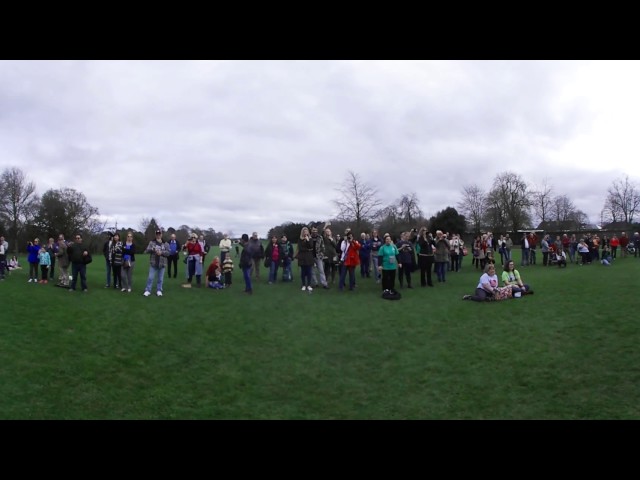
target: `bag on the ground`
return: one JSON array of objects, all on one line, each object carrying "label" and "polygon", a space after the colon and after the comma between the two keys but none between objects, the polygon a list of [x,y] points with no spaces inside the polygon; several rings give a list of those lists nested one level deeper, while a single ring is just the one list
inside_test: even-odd
[{"label": "bag on the ground", "polygon": [[398,300],[402,297],[401,296],[400,292],[393,290],[384,290],[382,294],[382,298],[384,299],[391,300]]}]

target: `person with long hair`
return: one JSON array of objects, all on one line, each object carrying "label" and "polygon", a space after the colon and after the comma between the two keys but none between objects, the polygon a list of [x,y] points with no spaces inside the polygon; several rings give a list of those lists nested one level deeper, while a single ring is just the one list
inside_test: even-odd
[{"label": "person with long hair", "polygon": [[123,259],[123,245],[117,232],[113,235],[109,250],[109,261],[112,269],[113,287],[115,289],[122,288],[122,278],[121,278]]},{"label": "person with long hair", "polygon": [[328,282],[332,285],[334,284],[338,263],[339,265],[339,259],[337,251],[337,243],[330,228],[326,227],[324,230],[324,271]]},{"label": "person with long hair", "polygon": [[[133,234],[129,232],[123,245],[123,264],[122,287],[121,291],[124,292],[131,293],[132,287],[133,272],[135,264],[135,259],[136,247],[133,238]],[[170,257],[171,255],[171,248],[170,250]]]},{"label": "person with long hair", "polygon": [[498,292],[499,282],[495,269],[495,264],[487,264],[485,268],[476,288],[474,295],[464,295],[462,300],[470,300],[478,302],[489,301],[494,299],[494,295]]},{"label": "person with long hair", "polygon": [[530,294],[534,293],[528,284],[525,284],[522,279],[518,270],[515,269],[515,263],[513,260],[509,260],[505,266],[502,275],[502,280],[505,286],[511,286],[513,293]]},{"label": "person with long hair", "polygon": [[311,279],[312,268],[314,264],[314,249],[309,229],[307,227],[303,227],[300,233],[300,237],[298,242],[296,256],[301,272],[302,291],[312,292]]},{"label": "person with long hair", "polygon": [[341,244],[341,267],[339,285],[339,290],[343,292],[345,285],[346,275],[349,274],[349,290],[355,290],[355,269],[359,262],[359,251],[361,247],[360,243],[354,239],[351,229],[346,229],[344,238]]},{"label": "person with long hair", "polygon": [[418,265],[420,269],[420,281],[422,287],[428,286],[433,287],[432,274],[434,259],[435,242],[432,235],[428,231],[427,227],[422,226],[418,233],[416,250],[419,250],[418,257]]},{"label": "person with long hair", "polygon": [[186,259],[187,263],[187,281],[182,286],[186,288],[191,288],[193,277],[196,276],[196,284],[199,289],[201,287],[202,281],[203,264],[205,253],[200,242],[198,242],[198,236],[194,233],[193,233],[183,247],[187,255]]}]

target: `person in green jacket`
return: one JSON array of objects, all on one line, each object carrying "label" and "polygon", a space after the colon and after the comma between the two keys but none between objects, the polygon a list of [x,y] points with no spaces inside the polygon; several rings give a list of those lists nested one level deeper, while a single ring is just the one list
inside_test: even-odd
[{"label": "person in green jacket", "polygon": [[378,251],[378,270],[381,274],[382,278],[382,287],[383,291],[395,291],[395,283],[396,273],[399,263],[399,250],[393,243],[389,234],[385,234],[384,239],[384,245],[381,246]]}]

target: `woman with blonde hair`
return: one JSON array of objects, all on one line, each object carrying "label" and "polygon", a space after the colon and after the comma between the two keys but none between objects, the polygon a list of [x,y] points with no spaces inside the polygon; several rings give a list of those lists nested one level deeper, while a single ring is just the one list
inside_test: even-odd
[{"label": "woman with blonde hair", "polygon": [[314,252],[310,232],[308,227],[303,227],[301,230],[295,257],[298,261],[298,264],[301,270],[302,291],[312,292],[313,290],[311,284],[312,268],[314,264],[314,258],[313,254]]}]

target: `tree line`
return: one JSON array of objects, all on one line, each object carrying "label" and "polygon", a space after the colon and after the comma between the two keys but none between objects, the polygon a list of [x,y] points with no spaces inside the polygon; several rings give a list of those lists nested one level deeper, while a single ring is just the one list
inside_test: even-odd
[{"label": "tree line", "polygon": [[[583,211],[579,210],[566,194],[558,193],[547,178],[538,186],[530,184],[519,175],[509,171],[496,175],[488,192],[474,184],[463,186],[456,207],[449,206],[428,218],[424,215],[417,192],[404,193],[390,203],[384,204],[376,187],[363,181],[357,173],[349,170],[344,180],[335,187],[336,196],[332,201],[336,214],[329,220],[335,233],[341,233],[348,227],[359,233],[378,229],[381,233],[388,232],[395,236],[402,232],[425,225],[432,231],[438,229],[448,232],[475,234],[486,231],[505,232],[532,229],[581,231],[588,227],[589,219]],[[127,231],[134,232],[134,241],[142,243],[153,238],[159,222],[154,218],[142,218],[140,229],[107,227],[106,223],[100,220],[98,209],[90,204],[84,194],[71,188],[49,189],[41,197],[37,195],[35,183],[28,180],[22,169],[11,167],[4,170],[0,177],[0,227],[14,252],[24,248],[28,240],[38,236],[56,238],[59,233],[70,235],[80,231],[86,239],[85,244],[98,248],[98,239],[106,229],[123,235]],[[638,228],[635,223],[640,205],[640,187],[626,176],[614,181],[608,190],[601,212],[600,223],[604,225],[621,223],[629,228]],[[178,240],[183,244],[191,233],[202,234],[209,244],[217,245],[224,235],[212,229],[182,225],[177,228],[170,227],[165,231],[176,234]],[[322,228],[326,222],[316,220],[305,223],[285,222],[269,229],[268,237],[286,234],[290,241],[296,242],[302,227],[311,225]]]}]

